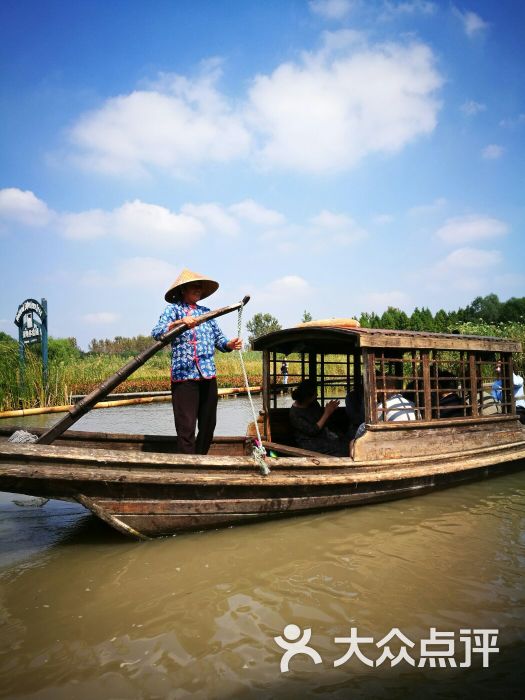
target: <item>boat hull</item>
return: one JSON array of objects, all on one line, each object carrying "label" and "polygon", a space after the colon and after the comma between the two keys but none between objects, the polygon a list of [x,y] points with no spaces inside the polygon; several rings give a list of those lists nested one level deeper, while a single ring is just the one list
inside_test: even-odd
[{"label": "boat hull", "polygon": [[323,511],[420,495],[429,491],[525,467],[525,441],[478,450],[467,450],[434,456],[418,456],[413,458],[355,461],[349,458],[317,457],[284,457],[267,460],[271,471],[268,476],[261,476],[251,456],[243,454],[242,439],[234,438],[231,445],[234,455],[212,454],[206,456],[182,455],[133,450],[74,447],[67,445],[15,445],[3,442],[0,446],[0,490],[36,496],[77,501],[120,532],[141,539],[253,522],[278,517]]}]

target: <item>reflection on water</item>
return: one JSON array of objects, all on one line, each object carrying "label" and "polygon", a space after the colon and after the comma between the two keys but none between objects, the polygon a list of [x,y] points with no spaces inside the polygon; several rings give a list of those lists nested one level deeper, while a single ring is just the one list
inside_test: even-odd
[{"label": "reflection on water", "polygon": [[[141,543],[129,542],[74,505],[50,502],[42,508],[16,507],[6,494],[0,504],[0,615],[3,643],[0,650],[0,696],[14,698],[237,698],[444,698],[517,697],[523,686],[523,654],[525,650],[523,569],[525,558],[525,472],[402,501]],[[492,655],[487,670],[476,657],[471,669],[413,668],[406,663],[370,668],[354,658],[336,669],[333,664],[347,649],[333,640],[349,635],[351,626],[377,641],[396,626],[414,643],[428,636],[431,626],[458,635],[461,628],[499,628],[499,653]],[[273,640],[290,622],[312,630],[311,644],[321,655],[323,664],[315,665],[306,655],[294,658],[286,675],[279,671],[281,652]]]}]

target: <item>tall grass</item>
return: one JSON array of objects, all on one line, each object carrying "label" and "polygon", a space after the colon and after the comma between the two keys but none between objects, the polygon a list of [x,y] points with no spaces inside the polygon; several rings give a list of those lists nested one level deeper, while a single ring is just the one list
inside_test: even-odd
[{"label": "tall grass", "polygon": [[[20,372],[17,347],[10,344],[0,343],[0,410],[10,410],[43,406],[69,404],[71,395],[89,393],[126,363],[129,358],[116,355],[88,355],[75,360],[49,363],[48,392],[44,391],[41,360],[40,355],[26,347],[26,368],[24,374]],[[168,352],[160,352],[149,360],[117,388],[117,392],[161,391],[170,389],[170,356]],[[243,386],[243,378],[238,353],[216,353],[218,385],[225,388]],[[246,352],[244,356],[250,385],[257,385],[261,383],[261,352]]]}]

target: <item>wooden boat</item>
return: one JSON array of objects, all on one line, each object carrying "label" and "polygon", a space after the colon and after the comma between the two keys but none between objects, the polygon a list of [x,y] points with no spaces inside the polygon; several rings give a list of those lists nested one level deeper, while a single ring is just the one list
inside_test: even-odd
[{"label": "wooden boat", "polygon": [[[14,425],[0,429],[0,490],[77,501],[122,533],[142,539],[181,532],[257,521],[262,519],[331,509],[418,495],[434,489],[525,467],[525,428],[517,417],[514,394],[512,354],[522,350],[518,342],[497,338],[311,325],[274,332],[256,340],[255,349],[262,350],[263,374],[263,409],[258,421],[270,474],[261,475],[252,455],[255,425],[249,426],[246,436],[216,437],[208,456],[177,455],[176,437],[90,433],[68,430],[51,445],[8,443],[7,438],[15,431]],[[288,421],[289,389],[306,377],[318,383],[320,404],[363,386],[365,433],[352,444],[352,457],[334,457],[296,447]],[[413,401],[416,420],[394,422],[379,408],[389,400],[388,376],[395,378],[404,396]],[[444,415],[440,403],[444,383],[453,375],[461,405],[453,418]],[[495,402],[490,395],[497,361],[501,365],[501,402]],[[288,385],[284,387],[279,370],[284,356],[288,363]],[[347,415],[342,407],[333,416],[342,426]]]}]

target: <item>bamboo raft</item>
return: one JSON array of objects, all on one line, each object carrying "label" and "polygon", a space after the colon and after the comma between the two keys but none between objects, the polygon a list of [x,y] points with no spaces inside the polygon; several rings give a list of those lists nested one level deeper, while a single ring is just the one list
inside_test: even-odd
[{"label": "bamboo raft", "polygon": [[[91,433],[67,430],[52,444],[14,444],[6,441],[16,427],[0,428],[0,488],[6,491],[79,502],[117,530],[138,539],[224,526],[402,498],[525,467],[525,429],[517,416],[512,383],[512,353],[521,350],[520,344],[509,340],[480,337],[310,326],[275,332],[257,340],[255,348],[263,351],[263,409],[257,422],[267,451],[276,456],[265,458],[271,473],[264,477],[258,471],[251,453],[255,430],[253,423],[244,436],[216,437],[207,456],[177,454],[176,437]],[[353,457],[332,457],[295,446],[288,422],[288,409],[279,405],[283,386],[279,371],[283,354],[288,358],[290,387],[307,377],[317,379],[321,404],[363,383],[366,433],[354,443]],[[377,404],[388,400],[386,376],[396,376],[413,402],[419,419],[408,422],[389,422],[383,419]],[[461,415],[450,419],[440,415],[439,400],[442,368],[454,371],[462,402]],[[486,407],[485,396],[496,360],[501,362],[502,399],[496,412]],[[342,419],[345,409],[337,409]]]}]

